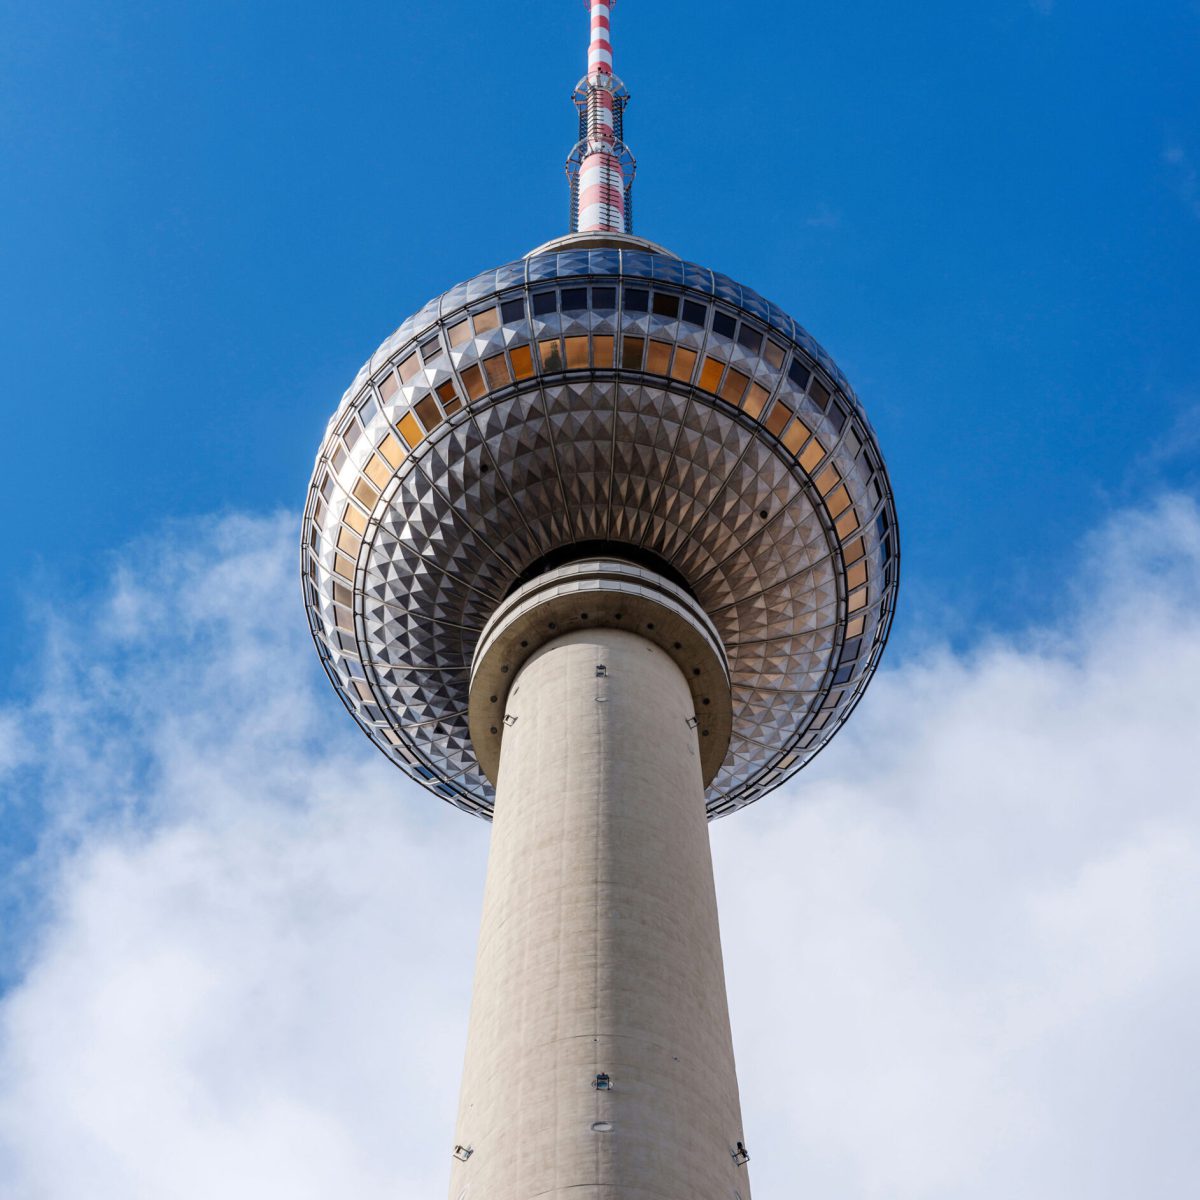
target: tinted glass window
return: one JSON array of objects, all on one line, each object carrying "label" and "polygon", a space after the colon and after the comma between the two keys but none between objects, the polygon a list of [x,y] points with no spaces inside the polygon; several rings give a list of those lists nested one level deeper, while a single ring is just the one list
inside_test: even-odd
[{"label": "tinted glass window", "polygon": [[539,316],[548,314],[556,311],[556,293],[550,292],[535,293],[532,298],[534,314]]},{"label": "tinted glass window", "polygon": [[741,345],[753,353],[758,353],[761,347],[763,338],[761,332],[744,323],[739,331],[738,340]]},{"label": "tinted glass window", "polygon": [[587,293],[585,288],[569,288],[562,291],[562,307],[564,311],[570,311],[583,310],[587,308]]},{"label": "tinted glass window", "polygon": [[624,307],[627,312],[648,312],[649,294],[647,290],[630,288],[626,288],[624,292]]},{"label": "tinted glass window", "polygon": [[616,289],[612,287],[594,287],[592,291],[593,308],[600,309],[616,309]]},{"label": "tinted glass window", "polygon": [[714,314],[713,323],[713,331],[723,336],[733,338],[736,326],[736,321],[729,313],[718,311]]},{"label": "tinted glass window", "polygon": [[525,310],[524,301],[520,299],[504,301],[501,306],[502,322],[509,323],[521,320],[525,315]]},{"label": "tinted glass window", "polygon": [[655,314],[670,317],[677,317],[679,309],[679,297],[672,294],[656,292],[653,301],[653,310]]},{"label": "tinted glass window", "polygon": [[704,326],[707,309],[705,305],[695,301],[685,300],[683,307],[683,320],[693,325]]},{"label": "tinted glass window", "polygon": [[807,386],[812,373],[797,359],[793,359],[788,372],[789,379],[794,383],[799,390],[804,391]]}]

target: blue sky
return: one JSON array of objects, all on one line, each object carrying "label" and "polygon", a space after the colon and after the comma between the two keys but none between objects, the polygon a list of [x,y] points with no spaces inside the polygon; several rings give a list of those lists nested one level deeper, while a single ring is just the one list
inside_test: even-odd
[{"label": "blue sky", "polygon": [[[1200,715],[1200,365],[1200,4],[1048,0],[816,5],[621,0],[614,15],[617,68],[633,93],[626,134],[638,160],[636,231],[745,282],[792,313],[835,355],[872,414],[897,492],[905,567],[892,649],[856,719],[795,786],[713,830],[739,1066],[760,1194],[789,1193],[800,1160],[807,1188],[832,1200],[1185,1196],[1200,1188],[1200,1164],[1180,1121],[1200,1100],[1181,1064],[1200,1053],[1192,1015],[1200,1000],[1200,833],[1191,749]],[[75,4],[7,6],[0,48],[0,391],[9,420],[0,694],[0,1193],[57,1200],[436,1195],[446,1167],[397,1150],[393,1122],[439,1146],[453,1117],[487,831],[401,782],[346,718],[307,645],[295,571],[296,525],[325,420],[361,363],[406,315],[449,285],[564,232],[572,86],[585,65],[582,3]]]},{"label": "blue sky", "polygon": [[[790,310],[838,358],[873,414],[898,490],[907,567],[899,638],[929,605],[966,629],[979,620],[1002,627],[1053,604],[1065,549],[1104,512],[1166,486],[1195,486],[1200,355],[1200,84],[1194,67],[1200,16],[1194,3],[931,3],[919,6],[760,4],[737,18],[726,5],[623,2],[616,16],[617,65],[634,95],[628,137],[639,158],[637,229],[688,257],[731,273]],[[35,580],[95,581],[108,553],[164,518],[231,508],[298,508],[324,420],[359,364],[407,313],[460,278],[521,254],[565,226],[562,162],[573,133],[567,94],[581,68],[584,42],[575,2],[514,7],[450,1],[434,5],[60,4],[11,9],[2,57],[3,255],[4,388],[17,448],[0,483],[12,520],[0,613],[19,626]]]}]

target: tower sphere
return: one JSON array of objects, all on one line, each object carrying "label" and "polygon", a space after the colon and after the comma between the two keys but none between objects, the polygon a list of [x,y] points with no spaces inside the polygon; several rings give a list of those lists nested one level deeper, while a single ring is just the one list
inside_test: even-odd
[{"label": "tower sphere", "polygon": [[[829,354],[790,316],[745,286],[628,233],[610,229],[569,235],[446,291],[404,322],[360,370],[329,424],[315,465],[304,514],[302,564],[308,620],[325,668],[345,705],[375,744],[416,781],[463,810],[488,818],[494,798],[492,758],[504,731],[505,688],[520,664],[491,661],[487,696],[471,690],[484,627],[522,587],[573,562],[617,563],[670,583],[724,651],[725,683],[716,656],[683,670],[714,682],[711,698],[695,683],[697,730],[725,747],[705,774],[707,812],[718,817],[754,801],[800,769],[829,741],[858,701],[877,665],[894,613],[899,567],[894,503],[886,469],[865,410]],[[584,603],[560,606],[561,631],[637,620],[633,605]],[[682,664],[690,646],[655,636]]]}]

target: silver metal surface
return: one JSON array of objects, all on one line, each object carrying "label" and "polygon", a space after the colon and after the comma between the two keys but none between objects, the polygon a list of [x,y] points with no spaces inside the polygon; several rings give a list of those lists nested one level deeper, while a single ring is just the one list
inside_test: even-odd
[{"label": "silver metal surface", "polygon": [[488,816],[494,795],[471,746],[467,710],[470,663],[486,622],[527,566],[563,543],[617,542],[651,551],[678,571],[715,626],[729,659],[734,727],[726,761],[706,792],[710,815],[724,815],[778,785],[820,750],[850,712],[874,670],[892,619],[898,575],[895,513],[886,470],[864,411],[828,354],[781,310],[724,276],[648,249],[599,248],[546,251],[478,276],[431,302],[383,343],[342,399],[318,456],[304,518],[303,572],[310,625],[327,670],[345,704],[380,748],[418,781],[464,810]]}]

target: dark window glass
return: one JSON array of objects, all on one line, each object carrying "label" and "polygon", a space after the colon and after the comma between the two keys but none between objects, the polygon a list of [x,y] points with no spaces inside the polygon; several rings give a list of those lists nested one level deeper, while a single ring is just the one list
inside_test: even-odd
[{"label": "dark window glass", "polygon": [[593,309],[616,309],[616,287],[594,287],[592,291]]},{"label": "dark window glass", "polygon": [[840,661],[844,663],[857,658],[861,648],[862,638],[859,637],[846,642],[843,648]]},{"label": "dark window glass", "polygon": [[836,432],[840,433],[847,420],[847,414],[840,404],[835,401],[830,409],[828,414]]},{"label": "dark window glass", "polygon": [[890,541],[885,538],[882,543],[882,561],[885,565],[889,562],[891,555],[891,548]]},{"label": "dark window glass", "polygon": [[878,535],[881,539],[885,537],[889,528],[889,524],[886,510],[882,510],[877,519],[877,529]]},{"label": "dark window glass", "polygon": [[810,394],[822,410],[826,409],[828,405],[830,397],[830,393],[823,385],[820,380],[814,379],[811,386]]},{"label": "dark window glass", "polygon": [[705,323],[707,309],[705,305],[695,301],[685,300],[683,307],[683,320],[690,324],[702,327]]},{"label": "dark window glass", "polygon": [[649,291],[641,289],[627,288],[624,291],[624,309],[629,312],[648,312]]},{"label": "dark window glass", "polygon": [[839,686],[848,682],[853,674],[854,664],[849,664],[840,668],[836,673],[833,680],[834,686]]},{"label": "dark window glass", "polygon": [[668,293],[656,292],[653,299],[653,313],[668,317],[677,317],[680,303],[679,297]]},{"label": "dark window glass", "polygon": [[644,339],[625,336],[622,343],[622,368],[629,370],[640,370],[642,365],[642,358],[645,344]]},{"label": "dark window glass", "polygon": [[714,315],[713,322],[713,331],[723,336],[731,338],[734,336],[736,325],[735,319],[732,315],[718,310]]},{"label": "dark window glass", "polygon": [[564,311],[575,311],[587,309],[587,292],[585,288],[569,288],[562,291],[562,307]]},{"label": "dark window glass", "polygon": [[504,301],[501,306],[501,314],[503,323],[509,323],[522,320],[525,315],[525,305],[522,299]]},{"label": "dark window glass", "polygon": [[793,359],[788,372],[789,378],[796,386],[801,391],[805,391],[812,374],[799,359]]},{"label": "dark window glass", "polygon": [[748,325],[743,324],[739,332],[738,341],[742,346],[753,353],[758,353],[762,344],[763,336],[761,332]]},{"label": "dark window glass", "polygon": [[428,431],[432,431],[443,419],[442,415],[432,396],[425,396],[416,403],[415,408],[423,426]]},{"label": "dark window glass", "polygon": [[534,315],[540,316],[555,312],[557,307],[556,300],[556,294],[552,291],[533,294],[532,298]]}]

